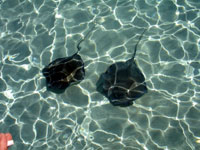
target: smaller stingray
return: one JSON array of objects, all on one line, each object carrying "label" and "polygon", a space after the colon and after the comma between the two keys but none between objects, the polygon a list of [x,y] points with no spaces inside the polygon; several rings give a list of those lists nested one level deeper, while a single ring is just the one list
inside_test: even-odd
[{"label": "smaller stingray", "polygon": [[77,45],[77,52],[73,55],[68,57],[60,58],[57,59],[53,61],[42,70],[43,75],[46,77],[47,89],[54,92],[59,93],[63,92],[66,88],[73,84],[77,84],[78,83],[84,79],[85,75],[84,63],[81,57],[78,53],[80,50],[81,49],[80,44],[86,39],[89,34],[94,28],[96,26],[93,26],[93,27],[86,35]]},{"label": "smaller stingray", "polygon": [[108,67],[108,68],[105,73],[101,74],[99,79],[96,84],[97,88],[97,91],[104,95],[104,96],[108,98],[108,99],[112,105],[117,106],[126,107],[132,105],[134,100],[135,100],[147,93],[147,89],[144,76],[137,66],[134,60],[136,53],[137,49],[137,45],[138,45],[143,35],[146,30],[144,30],[144,31],[141,35],[135,47],[135,50],[133,55],[132,58],[125,62],[119,62],[115,63]]}]

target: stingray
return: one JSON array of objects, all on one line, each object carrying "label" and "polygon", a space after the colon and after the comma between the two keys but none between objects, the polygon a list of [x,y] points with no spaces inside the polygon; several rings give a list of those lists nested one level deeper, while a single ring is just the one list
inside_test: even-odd
[{"label": "stingray", "polygon": [[93,30],[95,26],[93,26],[93,27],[85,36],[82,40],[81,39],[77,45],[77,52],[71,56],[62,58],[57,58],[57,59],[53,61],[42,70],[43,75],[45,76],[46,80],[47,89],[54,92],[59,93],[63,92],[65,89],[71,85],[76,84],[80,82],[84,79],[85,75],[84,63],[81,57],[78,53],[81,49],[80,44],[88,37],[89,33]]},{"label": "stingray", "polygon": [[135,57],[137,49],[137,45],[138,45],[143,35],[146,30],[144,30],[135,46],[134,54],[133,54],[132,58],[124,62],[117,62],[109,66],[105,73],[101,74],[99,79],[96,84],[97,90],[99,92],[103,95],[109,100],[112,105],[117,106],[126,107],[132,105],[134,101],[142,96],[146,93],[147,93],[147,89],[144,76],[138,67],[135,61]]}]

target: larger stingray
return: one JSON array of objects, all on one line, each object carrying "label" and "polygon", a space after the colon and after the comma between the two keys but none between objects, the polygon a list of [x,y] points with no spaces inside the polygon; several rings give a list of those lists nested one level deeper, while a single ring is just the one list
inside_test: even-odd
[{"label": "larger stingray", "polygon": [[85,75],[84,63],[81,57],[78,53],[80,50],[81,49],[80,44],[86,39],[89,34],[94,28],[96,26],[93,26],[93,27],[86,35],[77,45],[77,52],[73,55],[68,57],[60,58],[57,59],[53,61],[42,70],[43,75],[46,77],[47,87],[50,90],[54,92],[58,92],[58,93],[62,92],[68,87],[73,84],[74,84],[78,83],[84,79]]},{"label": "larger stingray", "polygon": [[132,58],[125,62],[119,62],[115,63],[108,67],[108,68],[105,73],[101,74],[99,80],[98,80],[96,85],[97,87],[97,91],[104,95],[106,97],[107,97],[111,104],[115,106],[119,106],[124,107],[132,105],[134,100],[138,99],[146,93],[147,93],[147,89],[144,76],[140,70],[137,66],[134,59],[136,54],[137,49],[137,45],[138,45],[143,35],[146,30],[144,30],[144,31],[141,35],[135,47],[135,50],[133,55]]}]

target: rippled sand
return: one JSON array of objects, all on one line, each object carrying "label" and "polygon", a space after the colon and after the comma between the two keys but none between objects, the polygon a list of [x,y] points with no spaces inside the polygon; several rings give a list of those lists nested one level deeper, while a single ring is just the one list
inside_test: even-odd
[{"label": "rippled sand", "polygon": [[[0,132],[10,132],[13,136],[15,143],[10,150],[139,150],[196,150],[200,149],[200,46],[200,2],[192,0],[105,0],[100,1],[84,0],[29,0],[0,0],[0,128]],[[149,28],[139,45],[136,57],[136,61],[146,80],[148,93],[136,100],[133,106],[124,108],[112,106],[106,98],[96,91],[96,83],[101,73],[105,71],[110,64],[119,61],[125,61],[131,58],[135,45],[141,33],[145,28]],[[63,94],[57,94],[47,91],[41,70],[54,59],[65,56],[70,56],[76,52],[76,45],[94,24],[97,24],[95,30],[91,33],[90,37],[81,44],[82,49],[80,55],[85,63],[86,77],[80,84],[71,86]]]}]

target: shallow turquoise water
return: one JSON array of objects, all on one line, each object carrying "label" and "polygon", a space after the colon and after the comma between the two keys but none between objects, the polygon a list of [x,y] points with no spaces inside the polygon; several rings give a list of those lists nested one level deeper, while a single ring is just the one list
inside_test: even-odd
[{"label": "shallow turquoise water", "polygon": [[[0,0],[0,120],[0,132],[10,132],[13,136],[15,143],[10,149],[17,150],[98,150],[200,150],[200,100],[200,2],[196,0],[106,0],[99,1],[85,0],[28,0]],[[118,107],[113,107],[105,97],[96,92],[96,83],[100,74],[104,72],[108,66],[114,62],[128,60],[131,56],[139,36],[145,28],[148,28],[139,45],[136,57],[136,61],[146,80],[148,93],[136,101],[132,106],[124,108]],[[74,54],[78,42],[91,28],[96,21],[97,25],[87,40],[82,43],[80,54],[86,66],[86,77],[80,84],[71,86],[62,94],[57,94],[47,91],[44,78],[41,72],[42,68],[57,58]]]}]

